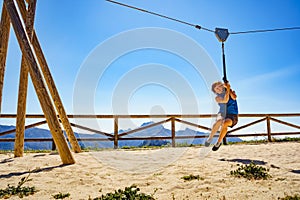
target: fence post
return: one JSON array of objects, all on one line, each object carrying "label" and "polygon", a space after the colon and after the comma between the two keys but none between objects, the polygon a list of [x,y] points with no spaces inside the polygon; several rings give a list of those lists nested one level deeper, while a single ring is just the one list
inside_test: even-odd
[{"label": "fence post", "polygon": [[268,138],[268,142],[272,142],[271,133],[270,117],[268,114],[266,119],[267,123],[267,130]]},{"label": "fence post", "polygon": [[172,147],[175,147],[176,146],[175,139],[175,130],[176,132],[175,127],[175,119],[173,116],[171,119],[171,127],[172,141]]},{"label": "fence post", "polygon": [[119,130],[118,125],[118,116],[115,116],[114,119],[114,149],[118,149],[118,128]]}]

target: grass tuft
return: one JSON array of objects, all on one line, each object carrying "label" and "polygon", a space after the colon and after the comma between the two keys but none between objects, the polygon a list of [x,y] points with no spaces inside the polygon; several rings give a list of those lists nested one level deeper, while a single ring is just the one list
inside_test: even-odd
[{"label": "grass tuft", "polygon": [[243,165],[241,166],[236,170],[230,172],[231,175],[236,177],[241,178],[241,177],[245,178],[249,180],[259,180],[263,179],[265,180],[272,177],[268,174],[268,172],[269,170],[261,166],[256,165],[253,161],[251,163],[247,165]]},{"label": "grass tuft", "polygon": [[293,196],[288,195],[282,198],[278,198],[278,200],[300,200],[300,196],[298,196],[297,194]]},{"label": "grass tuft", "polygon": [[155,200],[153,196],[155,194],[148,195],[143,193],[139,193],[140,189],[135,185],[133,185],[129,187],[125,187],[125,190],[119,189],[114,191],[116,192],[112,193],[108,193],[104,195],[101,195],[101,197],[91,198],[88,199],[91,200],[121,200],[125,199],[132,200]]},{"label": "grass tuft", "polygon": [[7,188],[3,189],[0,189],[0,198],[8,199],[9,198],[12,196],[16,195],[20,198],[22,198],[25,196],[33,195],[36,191],[37,192],[36,188],[34,186],[32,187],[23,186],[25,183],[30,181],[33,179],[29,179],[30,174],[26,177],[21,178],[21,179],[17,186],[10,186],[8,183]]},{"label": "grass tuft", "polygon": [[71,194],[67,193],[64,194],[60,192],[57,194],[51,196],[55,199],[62,199],[66,198],[70,196],[70,195]]},{"label": "grass tuft", "polygon": [[186,181],[197,180],[204,180],[204,178],[203,178],[198,175],[194,175],[190,174],[192,175],[187,175],[180,178]]}]

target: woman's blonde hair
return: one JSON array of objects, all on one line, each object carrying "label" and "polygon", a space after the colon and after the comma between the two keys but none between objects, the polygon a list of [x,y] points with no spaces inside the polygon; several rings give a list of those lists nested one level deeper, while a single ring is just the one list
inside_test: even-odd
[{"label": "woman's blonde hair", "polygon": [[217,85],[222,84],[224,84],[220,81],[216,81],[218,82],[214,82],[211,87],[212,92],[216,93],[215,90],[214,90]]}]

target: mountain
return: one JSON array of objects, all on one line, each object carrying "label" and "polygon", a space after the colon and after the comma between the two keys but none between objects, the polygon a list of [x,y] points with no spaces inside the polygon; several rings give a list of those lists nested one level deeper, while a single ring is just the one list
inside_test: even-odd
[{"label": "mountain", "polygon": [[[118,147],[130,146],[134,146],[138,147],[145,146],[160,146],[170,144],[172,140],[143,140],[142,137],[167,137],[171,136],[171,130],[167,129],[162,125],[158,125],[153,127],[142,130],[129,135],[123,136],[122,138],[129,139],[133,137],[138,137],[142,140],[119,140]],[[53,138],[49,130],[38,128],[30,128],[25,131],[25,138]],[[79,141],[79,145],[83,148],[113,148],[113,141]],[[52,148],[52,142],[25,142],[24,149],[39,150],[48,150]],[[187,128],[184,130],[180,130],[176,131],[176,136],[201,136],[208,134],[191,129]],[[176,144],[203,144],[205,139],[206,138],[193,138],[189,139],[176,139]],[[98,134],[92,134],[74,133],[77,138],[106,138],[105,136]],[[14,142],[0,142],[0,150],[14,150]],[[0,125],[0,133],[9,130],[15,129],[15,126],[10,126]],[[243,141],[239,138],[233,137],[227,138],[227,142],[236,142]],[[15,133],[4,135],[5,136],[0,136],[0,138],[15,138]],[[144,127],[153,124],[153,122],[146,122],[139,127]],[[119,134],[131,130],[130,129],[126,130],[119,130]]]},{"label": "mountain", "polygon": [[[49,130],[37,128],[30,128],[32,129],[27,129],[25,132],[25,138],[52,138],[52,136]],[[26,142],[24,148],[27,149],[38,150],[51,149],[52,147],[52,142]],[[0,145],[0,150],[13,150],[14,148],[14,142],[1,142]],[[2,132],[10,130],[15,129],[15,126],[10,126],[0,125],[0,132]],[[15,133],[10,134],[6,135],[0,137],[1,138],[15,138]]]}]

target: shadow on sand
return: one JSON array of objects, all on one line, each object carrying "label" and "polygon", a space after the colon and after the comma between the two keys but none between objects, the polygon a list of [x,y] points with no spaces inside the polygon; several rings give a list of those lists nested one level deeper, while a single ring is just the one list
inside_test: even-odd
[{"label": "shadow on sand", "polygon": [[61,168],[65,166],[69,166],[64,164],[63,164],[61,165],[48,167],[42,168],[38,168],[31,171],[29,170],[30,171],[16,172],[12,172],[8,174],[2,174],[0,175],[0,179],[5,178],[10,178],[16,176],[21,176],[27,174],[31,174],[43,172],[48,171],[50,171],[56,168]]},{"label": "shadow on sand", "polygon": [[300,170],[291,170],[290,172],[298,174],[300,174]]},{"label": "shadow on sand", "polygon": [[8,162],[13,162],[13,158],[7,158],[2,160],[1,159],[0,164],[10,163]]},{"label": "shadow on sand", "polygon": [[267,163],[267,162],[259,160],[243,159],[227,159],[223,158],[218,160],[220,161],[235,162],[245,164],[250,164],[252,162],[257,165],[266,165]]}]

